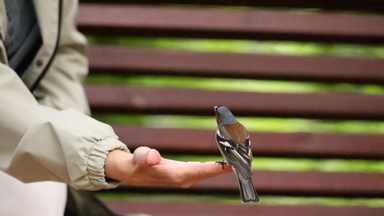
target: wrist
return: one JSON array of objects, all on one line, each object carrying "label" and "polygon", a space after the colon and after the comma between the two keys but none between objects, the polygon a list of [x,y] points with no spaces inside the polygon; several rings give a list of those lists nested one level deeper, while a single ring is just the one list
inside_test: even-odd
[{"label": "wrist", "polygon": [[121,150],[115,150],[110,152],[107,156],[107,157],[105,165],[105,174],[107,178],[113,179],[119,181],[123,181],[123,178],[129,176],[131,171],[132,171],[133,166],[132,159],[133,159],[132,154]]}]

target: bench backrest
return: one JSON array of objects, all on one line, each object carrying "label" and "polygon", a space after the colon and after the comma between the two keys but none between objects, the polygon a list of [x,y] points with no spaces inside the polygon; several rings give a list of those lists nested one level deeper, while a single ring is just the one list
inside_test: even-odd
[{"label": "bench backrest", "polygon": [[[353,0],[346,2],[339,0],[325,3],[319,0],[271,1],[207,1],[162,1],[140,1],[142,5],[86,3],[80,6],[79,28],[87,34],[107,36],[117,35],[151,37],[204,38],[307,41],[324,43],[333,42],[356,44],[384,44],[384,15],[363,15],[338,13],[333,11],[297,13],[285,10],[275,11],[247,7],[238,9],[217,7],[211,5],[316,8],[335,10],[353,10],[363,12],[380,12],[384,10],[384,4],[378,0],[362,1]],[[301,56],[225,53],[206,53],[147,48],[134,48],[100,45],[90,47],[91,73],[127,76],[132,74],[160,76],[166,75],[183,76],[308,81],[316,81],[328,83],[341,82],[364,84],[384,84],[384,59],[375,58],[323,56]],[[384,120],[384,96],[347,93],[265,93],[224,91],[217,92],[202,90],[100,85],[86,87],[93,112],[156,114],[213,115],[211,107],[221,104],[229,106],[236,115],[251,116],[294,117],[322,119]],[[258,132],[252,134],[254,142],[253,149],[255,157],[349,158],[373,160],[384,160],[384,136],[379,134],[277,133]],[[312,196],[374,197],[384,197],[384,175],[379,173],[259,171],[255,171],[255,183],[261,194]],[[212,143],[213,131],[188,129],[127,127],[115,125],[115,129],[123,141],[132,144],[131,148],[142,145],[152,146],[165,153],[218,154],[216,147],[206,143]],[[380,215],[384,209],[365,209],[341,208],[336,211],[323,209],[275,206],[264,210],[265,215],[283,215],[279,212],[294,212],[298,215],[317,215],[321,212],[332,215]],[[237,187],[232,175],[227,175],[205,181],[187,190],[193,192],[237,193]],[[150,188],[154,190],[180,191],[172,188]],[[211,6],[183,5],[188,4],[206,4]],[[165,208],[152,203],[154,209]],[[128,190],[145,190],[132,187]],[[169,6],[164,4],[176,3],[180,4]],[[254,211],[249,207],[248,212]]]}]

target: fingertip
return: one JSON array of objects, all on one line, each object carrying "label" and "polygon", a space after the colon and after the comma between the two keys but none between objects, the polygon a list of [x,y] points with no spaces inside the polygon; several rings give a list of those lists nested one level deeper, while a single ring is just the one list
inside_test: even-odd
[{"label": "fingertip", "polygon": [[225,165],[220,164],[216,164],[221,170],[223,172],[228,172],[232,171],[232,167],[228,164],[223,164]]},{"label": "fingertip", "polygon": [[150,149],[151,150],[149,147],[145,146],[140,146],[136,148],[134,152],[134,154],[140,155],[140,156],[147,153]]},{"label": "fingertip", "polygon": [[150,149],[147,155],[146,161],[149,166],[151,166],[156,165],[160,163],[161,157],[160,153],[156,150],[155,149],[151,149],[151,151]]},{"label": "fingertip", "polygon": [[231,171],[232,170],[232,166],[227,163],[226,163],[222,166],[224,170]]},{"label": "fingertip", "polygon": [[223,165],[216,162],[208,162],[206,163],[208,167],[207,168],[208,173],[212,174],[213,175],[224,173],[231,171],[232,171],[232,169],[230,165],[226,164]]},{"label": "fingertip", "polygon": [[133,154],[134,154],[134,162],[139,166],[146,166],[154,164],[156,164],[158,160],[156,154],[160,155],[159,154],[157,151],[150,148],[146,146],[141,146],[136,149],[135,150]]},{"label": "fingertip", "polygon": [[232,167],[229,165],[224,165],[223,169],[225,172],[229,172],[232,171]]}]

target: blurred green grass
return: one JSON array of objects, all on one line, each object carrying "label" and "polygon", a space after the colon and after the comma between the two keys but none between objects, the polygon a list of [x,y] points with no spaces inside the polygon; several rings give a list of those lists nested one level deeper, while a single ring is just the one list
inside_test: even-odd
[{"label": "blurred green grass", "polygon": [[[219,194],[213,194],[209,195],[203,194],[195,195],[197,194],[189,194],[167,193],[166,194],[155,192],[140,193],[134,192],[122,192],[116,193],[107,192],[103,193],[100,193],[96,196],[105,201],[113,201],[117,200],[122,201],[150,202],[177,203],[188,203],[192,202],[197,203],[217,203],[240,204],[239,196],[235,195]],[[301,197],[279,196],[261,196],[261,205],[315,205],[338,206],[357,206],[380,207],[384,207],[384,199],[374,198],[340,198],[318,197]]]},{"label": "blurred green grass", "polygon": [[[361,133],[376,134],[384,134],[384,121],[378,121],[346,120],[322,120],[298,118],[284,118],[262,117],[238,117],[238,120],[244,124],[248,129],[250,131],[279,132],[284,132],[288,133],[301,132],[342,133],[352,133],[357,134]],[[165,115],[133,115],[114,113],[116,114],[95,114],[94,116],[101,121],[111,124],[126,125],[134,125],[146,127],[165,128],[181,128],[204,129],[212,129],[216,128],[216,123],[214,117],[204,116]]]},{"label": "blurred green grass", "polygon": [[303,93],[312,93],[327,92],[350,93],[374,95],[384,95],[384,87],[379,85],[367,84],[363,85],[359,84],[343,83],[331,83],[309,82],[280,81],[264,80],[235,79],[213,78],[184,77],[168,76],[126,76],[118,75],[112,76],[105,73],[90,76],[87,80],[87,84],[97,85],[108,84],[119,85],[136,86],[155,87],[178,88],[201,89],[215,91],[232,91],[255,92],[266,92]]},{"label": "blurred green grass", "polygon": [[288,55],[306,55],[319,56],[323,55],[338,56],[352,56],[367,57],[384,58],[384,45],[380,46],[376,45],[375,46],[359,45],[327,43],[300,42],[288,41],[268,41],[246,40],[211,39],[202,39],[158,38],[123,37],[111,37],[89,36],[88,39],[91,44],[97,44],[131,47],[162,48],[206,52],[220,52],[243,53],[283,54]]},{"label": "blurred green grass", "polygon": [[[295,158],[295,159],[286,158],[254,157],[252,164],[253,170],[285,171],[312,171],[335,172],[379,172],[384,173],[384,161],[358,160],[329,159],[305,159],[301,158],[299,159]],[[183,155],[165,154],[165,157],[172,159],[183,161],[218,161],[222,160],[221,156],[209,156],[187,155]]]}]

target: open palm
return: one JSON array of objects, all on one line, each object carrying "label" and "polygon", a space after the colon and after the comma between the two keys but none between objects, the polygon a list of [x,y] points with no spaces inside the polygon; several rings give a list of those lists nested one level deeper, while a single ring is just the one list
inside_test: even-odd
[{"label": "open palm", "polygon": [[157,150],[146,147],[137,148],[127,161],[128,165],[123,167],[121,175],[119,180],[123,181],[129,185],[152,186],[165,186],[188,187],[198,181],[209,177],[214,176],[230,171],[230,167],[221,165],[214,162],[184,162],[163,158]]}]

